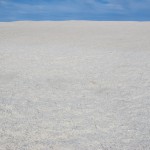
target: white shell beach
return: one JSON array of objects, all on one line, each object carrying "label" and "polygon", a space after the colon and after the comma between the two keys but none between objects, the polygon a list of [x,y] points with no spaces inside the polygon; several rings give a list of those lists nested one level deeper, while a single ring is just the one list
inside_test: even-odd
[{"label": "white shell beach", "polygon": [[0,150],[150,150],[150,22],[119,22],[75,21],[49,22],[47,21],[37,22],[24,21],[20,22],[1,22],[0,25]]}]

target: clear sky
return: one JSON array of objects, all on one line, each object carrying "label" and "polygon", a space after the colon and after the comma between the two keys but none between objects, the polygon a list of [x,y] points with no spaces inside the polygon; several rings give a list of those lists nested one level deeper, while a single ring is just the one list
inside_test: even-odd
[{"label": "clear sky", "polygon": [[150,21],[150,0],[0,0],[0,21],[7,21],[28,20],[106,20],[110,21],[115,20],[120,20],[125,21],[123,20],[144,21]]}]

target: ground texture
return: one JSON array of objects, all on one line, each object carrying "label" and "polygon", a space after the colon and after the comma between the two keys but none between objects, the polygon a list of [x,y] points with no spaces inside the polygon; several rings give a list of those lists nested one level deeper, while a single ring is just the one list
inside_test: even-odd
[{"label": "ground texture", "polygon": [[22,22],[0,23],[0,150],[150,150],[150,41],[150,22],[107,22],[67,21],[65,22]]}]

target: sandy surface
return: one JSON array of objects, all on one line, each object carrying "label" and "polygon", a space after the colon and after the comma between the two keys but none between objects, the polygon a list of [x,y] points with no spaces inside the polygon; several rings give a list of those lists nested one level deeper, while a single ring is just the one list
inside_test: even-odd
[{"label": "sandy surface", "polygon": [[150,150],[150,22],[87,22],[82,21],[80,22],[71,21],[67,22],[22,22],[0,23],[0,150]]}]

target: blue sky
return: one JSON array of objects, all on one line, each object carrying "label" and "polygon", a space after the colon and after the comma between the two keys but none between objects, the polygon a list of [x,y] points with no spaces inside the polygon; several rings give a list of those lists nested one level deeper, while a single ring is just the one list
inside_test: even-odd
[{"label": "blue sky", "polygon": [[150,0],[0,0],[0,21],[7,21],[28,20],[109,20],[120,20],[124,21],[125,20],[150,21]]}]

